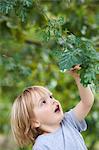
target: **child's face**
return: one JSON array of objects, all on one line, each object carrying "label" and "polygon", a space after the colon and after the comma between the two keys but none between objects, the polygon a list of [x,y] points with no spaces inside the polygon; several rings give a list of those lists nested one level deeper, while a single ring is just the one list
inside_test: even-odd
[{"label": "child's face", "polygon": [[39,126],[39,127],[43,128],[42,127],[46,128],[46,129],[50,127],[50,128],[54,129],[55,127],[59,126],[61,121],[63,118],[63,111],[61,106],[59,102],[60,101],[58,101],[55,99],[54,98],[51,94],[46,94],[45,96],[41,98],[40,95],[37,101],[35,102],[34,107],[34,113],[38,122],[40,123]]}]

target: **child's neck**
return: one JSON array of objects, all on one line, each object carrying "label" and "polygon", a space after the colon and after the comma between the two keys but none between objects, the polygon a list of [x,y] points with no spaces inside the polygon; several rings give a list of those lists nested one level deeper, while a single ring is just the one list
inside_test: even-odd
[{"label": "child's neck", "polygon": [[55,132],[59,127],[60,129],[60,124],[54,127],[48,127],[48,126],[44,129],[44,133],[42,134],[45,134]]}]

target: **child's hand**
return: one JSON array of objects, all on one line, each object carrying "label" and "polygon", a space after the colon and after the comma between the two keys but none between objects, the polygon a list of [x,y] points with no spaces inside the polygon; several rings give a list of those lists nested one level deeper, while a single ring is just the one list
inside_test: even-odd
[{"label": "child's hand", "polygon": [[73,68],[70,69],[70,71],[66,71],[71,75],[72,75],[73,78],[76,79],[80,77],[78,73],[76,71],[81,69],[80,65],[79,64],[77,65]]}]

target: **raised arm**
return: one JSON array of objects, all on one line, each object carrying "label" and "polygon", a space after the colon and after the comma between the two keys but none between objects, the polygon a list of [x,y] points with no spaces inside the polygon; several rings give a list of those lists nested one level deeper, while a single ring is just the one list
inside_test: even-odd
[{"label": "raised arm", "polygon": [[79,76],[75,71],[81,67],[77,66],[76,65],[75,69],[70,71],[69,73],[72,75],[76,82],[79,92],[81,100],[80,101],[73,109],[76,117],[79,121],[83,120],[87,115],[89,112],[93,104],[94,100],[94,96],[89,86],[87,87],[83,87],[83,86],[80,82],[80,77]]}]

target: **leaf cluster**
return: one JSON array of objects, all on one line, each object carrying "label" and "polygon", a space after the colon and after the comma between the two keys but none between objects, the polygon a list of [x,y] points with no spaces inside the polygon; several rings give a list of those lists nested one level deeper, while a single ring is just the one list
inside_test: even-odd
[{"label": "leaf cluster", "polygon": [[22,22],[24,22],[27,17],[29,12],[33,5],[33,1],[31,0],[1,0],[0,3],[0,13],[7,15],[14,14],[15,14],[21,18]]},{"label": "leaf cluster", "polygon": [[62,26],[64,23],[64,19],[65,18],[61,17],[57,20],[55,19],[49,20],[48,25],[44,33],[44,40],[48,41],[50,40],[54,40],[55,44],[56,42],[56,47],[54,48],[53,53],[58,59],[58,62],[60,70],[65,71],[65,70],[69,70],[73,67],[78,64],[80,64],[81,68],[81,69],[79,72],[81,80],[81,82],[85,87],[89,84],[96,83],[96,75],[99,74],[99,53],[97,52],[96,51],[92,42],[92,41],[86,38],[82,37],[77,37],[73,34],[69,33],[70,32],[66,29],[64,30],[63,31]]}]

